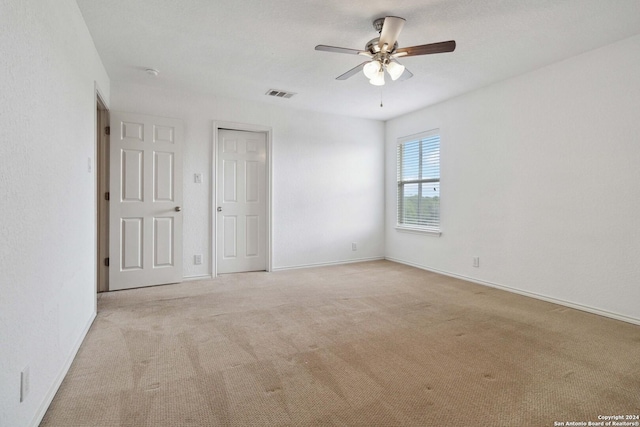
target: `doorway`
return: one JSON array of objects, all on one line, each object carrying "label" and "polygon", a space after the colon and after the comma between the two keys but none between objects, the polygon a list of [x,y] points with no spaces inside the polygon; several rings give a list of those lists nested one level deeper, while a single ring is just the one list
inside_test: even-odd
[{"label": "doorway", "polygon": [[107,201],[108,188],[109,184],[109,141],[107,128],[109,125],[109,112],[98,90],[96,90],[96,140],[95,147],[96,159],[95,163],[96,167],[96,221],[97,227],[96,234],[97,256],[96,263],[97,267],[96,278],[96,286],[97,294],[108,291],[109,272],[107,266],[107,261],[109,250],[109,209]]},{"label": "doorway", "polygon": [[271,129],[257,126],[216,122],[214,126],[213,169],[213,224],[214,236],[212,248],[212,272],[214,277],[219,274],[254,271],[271,271],[271,179],[270,164]]}]

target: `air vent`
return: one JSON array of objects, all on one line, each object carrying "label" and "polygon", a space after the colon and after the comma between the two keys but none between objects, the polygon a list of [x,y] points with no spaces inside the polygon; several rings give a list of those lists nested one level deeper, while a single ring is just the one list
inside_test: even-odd
[{"label": "air vent", "polygon": [[280,90],[272,89],[271,89],[266,92],[266,95],[283,98],[290,98],[296,94],[297,93],[288,92]]}]

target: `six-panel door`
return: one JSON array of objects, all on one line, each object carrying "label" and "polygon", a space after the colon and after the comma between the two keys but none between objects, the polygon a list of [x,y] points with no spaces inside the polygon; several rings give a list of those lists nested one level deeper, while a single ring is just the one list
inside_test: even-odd
[{"label": "six-panel door", "polygon": [[266,270],[267,205],[266,200],[266,137],[265,133],[225,130],[219,130],[217,158],[217,207],[216,230],[217,273],[225,273]]},{"label": "six-panel door", "polygon": [[110,193],[109,290],[115,290],[178,282],[182,280],[182,158],[181,154],[183,126],[179,120],[127,113],[112,112],[110,122]]}]

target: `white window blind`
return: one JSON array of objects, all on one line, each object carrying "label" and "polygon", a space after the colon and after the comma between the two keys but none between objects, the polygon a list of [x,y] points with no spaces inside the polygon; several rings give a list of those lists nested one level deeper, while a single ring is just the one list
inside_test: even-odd
[{"label": "white window blind", "polygon": [[440,230],[440,139],[439,130],[434,130],[399,139],[397,147],[397,160],[398,182],[397,219],[399,227],[416,228],[428,230]]}]

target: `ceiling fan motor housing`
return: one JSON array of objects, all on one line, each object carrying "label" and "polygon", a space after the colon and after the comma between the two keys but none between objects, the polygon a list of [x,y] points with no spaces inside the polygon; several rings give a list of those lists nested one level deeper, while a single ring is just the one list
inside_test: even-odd
[{"label": "ceiling fan motor housing", "polygon": [[[368,52],[372,55],[376,55],[377,53],[381,52],[381,48],[379,45],[379,37],[371,40],[366,44],[365,49]],[[395,52],[398,47],[398,45],[397,40],[392,48],[393,49],[387,49],[387,53],[392,54]]]}]

